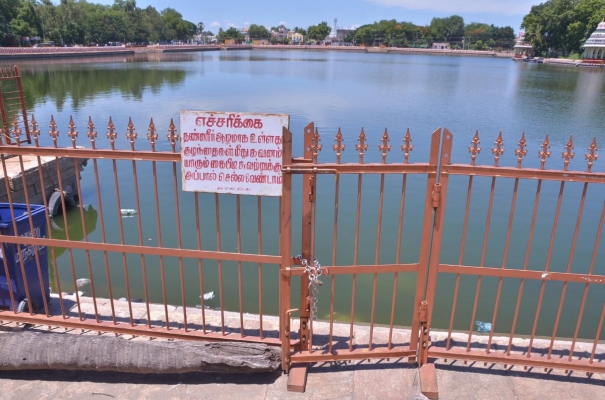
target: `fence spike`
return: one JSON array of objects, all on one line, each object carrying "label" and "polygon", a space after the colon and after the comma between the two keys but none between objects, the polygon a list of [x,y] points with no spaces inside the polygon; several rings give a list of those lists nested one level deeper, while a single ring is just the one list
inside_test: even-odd
[{"label": "fence spike", "polygon": [[115,131],[115,126],[112,120],[111,115],[108,124],[108,131],[106,135],[110,141],[110,143],[113,150],[115,145],[115,140],[117,136],[117,134]]},{"label": "fence spike", "polygon": [[518,143],[518,149],[515,149],[515,154],[517,157],[517,168],[521,168],[521,166],[523,159],[527,154],[528,150],[525,148],[527,144],[524,132],[523,132],[520,140]]},{"label": "fence spike", "polygon": [[57,138],[59,134],[59,131],[56,129],[57,125],[54,119],[54,116],[51,115],[51,120],[49,125],[51,129],[49,130],[49,134],[51,137],[55,148],[56,146],[57,148]]},{"label": "fence spike", "polygon": [[479,147],[480,141],[478,133],[478,129],[471,141],[471,145],[468,149],[471,154],[471,165],[474,166],[476,161],[477,154],[479,154],[481,150],[481,147]]},{"label": "fence spike", "polygon": [[336,142],[336,144],[331,146],[336,153],[337,161],[337,163],[340,163],[341,154],[345,149],[346,145],[343,143],[344,139],[340,128],[338,128],[338,131],[334,141]]},{"label": "fence spike", "polygon": [[155,144],[158,137],[158,135],[156,132],[156,128],[152,117],[148,128],[147,138],[150,142],[152,150],[152,151],[155,150]]},{"label": "fence spike", "polygon": [[88,126],[88,130],[87,135],[90,139],[92,143],[94,143],[97,136],[97,132],[95,131],[95,127],[93,122],[90,116],[89,115],[89,120],[87,126]]},{"label": "fence spike", "polygon": [[134,150],[134,143],[138,136],[136,132],[135,133],[135,128],[130,117],[129,116],[129,121],[127,126],[127,130],[126,137],[129,141],[131,145],[131,149]]},{"label": "fence spike", "polygon": [[381,151],[382,159],[382,164],[386,163],[386,159],[388,151],[390,151],[392,145],[388,144],[390,140],[389,137],[388,132],[386,127],[383,136],[382,134],[381,142],[382,142],[379,146],[379,150]]},{"label": "fence spike", "polygon": [[496,147],[492,147],[491,151],[494,156],[494,166],[498,167],[498,164],[500,157],[504,152],[505,150],[503,147],[503,141],[502,134],[500,131],[499,134],[494,144],[495,144]]},{"label": "fence spike", "polygon": [[31,124],[31,133],[34,139],[35,146],[37,147],[39,146],[38,141],[38,139],[40,134],[40,130],[38,128],[38,124],[36,120],[34,115],[32,113]]},{"label": "fence spike", "polygon": [[547,150],[550,148],[550,144],[548,134],[546,134],[546,137],[541,146],[541,150],[538,153],[539,156],[541,160],[541,164],[540,169],[544,170],[546,159],[550,157],[551,153],[551,151]]},{"label": "fence spike", "polygon": [[13,117],[12,124],[13,128],[12,129],[12,133],[15,139],[17,146],[21,145],[20,144],[20,138],[22,131],[19,127],[19,123],[17,118],[17,114],[16,113]]},{"label": "fence spike", "polygon": [[585,154],[585,158],[588,162],[588,165],[587,172],[591,172],[592,167],[594,163],[597,159],[598,155],[597,151],[598,149],[596,141],[596,137],[594,137],[592,142],[588,149],[589,153]]},{"label": "fence spike", "polygon": [[565,150],[562,154],[562,158],[564,159],[564,170],[567,171],[571,159],[573,159],[575,154],[576,153],[572,152],[574,148],[572,136],[571,134],[570,137],[566,145],[565,146]]},{"label": "fence spike", "polygon": [[76,139],[78,135],[75,124],[73,120],[72,116],[70,116],[70,120],[68,126],[68,130],[67,134],[70,138],[72,142],[72,145],[75,149],[76,145]]},{"label": "fence spike", "polygon": [[172,147],[172,151],[175,152],[176,141],[177,141],[179,137],[176,133],[176,128],[172,118],[171,119],[170,124],[168,129],[169,133],[167,137],[170,142]]},{"label": "fence spike", "polygon": [[365,144],[366,140],[366,136],[364,132],[364,128],[362,126],[360,134],[358,138],[359,144],[356,144],[356,149],[359,153],[359,162],[363,164],[363,159],[365,151],[367,150],[368,146],[369,145]]},{"label": "fence spike", "polygon": [[406,133],[403,140],[404,144],[400,146],[403,152],[404,150],[404,164],[408,164],[409,154],[413,149],[414,146],[411,144],[412,140],[410,133],[409,128],[407,128]]}]

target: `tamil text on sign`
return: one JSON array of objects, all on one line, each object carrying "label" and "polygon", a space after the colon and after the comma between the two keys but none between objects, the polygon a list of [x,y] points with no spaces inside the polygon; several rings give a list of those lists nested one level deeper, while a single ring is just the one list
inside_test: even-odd
[{"label": "tamil text on sign", "polygon": [[184,191],[239,194],[269,196],[282,196],[282,135],[283,127],[289,128],[289,115],[247,114],[237,113],[189,111],[181,111],[180,116],[182,167],[182,182]]}]

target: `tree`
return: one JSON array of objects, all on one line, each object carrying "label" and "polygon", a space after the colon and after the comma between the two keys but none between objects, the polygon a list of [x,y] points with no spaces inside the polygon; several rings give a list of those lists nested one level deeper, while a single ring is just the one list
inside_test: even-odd
[{"label": "tree", "polygon": [[202,22],[198,22],[197,27],[197,31],[196,33],[201,35],[202,34],[205,27],[204,23]]},{"label": "tree", "polygon": [[217,35],[217,40],[222,43],[224,43],[226,39],[227,40],[234,40],[239,43],[240,42],[244,40],[244,37],[242,33],[237,29],[233,27],[228,28],[230,29],[224,31],[221,27]]},{"label": "tree", "polygon": [[550,0],[532,7],[530,11],[523,19],[521,26],[526,32],[525,38],[532,46],[536,54],[544,56],[560,54],[567,55],[573,52],[580,53],[582,44],[594,30],[600,21],[605,10],[605,0]]},{"label": "tree", "polygon": [[248,29],[248,34],[251,40],[252,39],[265,39],[270,37],[271,35],[269,31],[264,26],[255,24],[251,24]]},{"label": "tree", "polygon": [[308,37],[313,40],[318,41],[323,41],[330,33],[332,28],[324,21],[317,25],[310,26],[307,31],[308,33]]},{"label": "tree", "polygon": [[[188,372],[241,373],[270,373],[279,369],[281,362],[281,355],[278,348],[259,343],[197,343],[190,341],[164,342],[154,341],[137,342],[106,336],[76,335],[24,331],[3,334],[0,344],[0,370],[52,369],[108,371],[147,373],[184,373]],[[37,354],[44,356],[36,358]]]},{"label": "tree", "polygon": [[0,43],[4,42],[4,39],[8,37],[13,36],[13,33],[10,26],[10,22],[17,16],[20,4],[20,0],[2,0],[0,3]]}]

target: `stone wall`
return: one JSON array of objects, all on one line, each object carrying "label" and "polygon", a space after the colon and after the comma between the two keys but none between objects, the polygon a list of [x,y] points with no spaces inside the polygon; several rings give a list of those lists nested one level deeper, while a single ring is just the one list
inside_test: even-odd
[{"label": "stone wall", "polygon": [[[59,176],[57,172],[57,160],[53,157],[41,157],[40,163],[43,173],[44,182],[40,183],[40,176],[38,168],[38,161],[36,157],[23,156],[23,167],[25,178],[25,185],[29,199],[30,204],[44,204],[43,196],[48,201],[53,192],[59,189]],[[5,160],[6,170],[12,203],[25,203],[26,199],[19,157],[11,157]],[[73,195],[77,195],[76,168],[76,163],[74,158],[59,158],[58,161],[63,189],[65,190],[69,186]],[[8,202],[8,196],[6,192],[6,184],[0,181],[0,202]],[[77,167],[80,173],[87,164],[87,159],[77,159]],[[0,175],[3,175],[3,168],[0,168]]]}]

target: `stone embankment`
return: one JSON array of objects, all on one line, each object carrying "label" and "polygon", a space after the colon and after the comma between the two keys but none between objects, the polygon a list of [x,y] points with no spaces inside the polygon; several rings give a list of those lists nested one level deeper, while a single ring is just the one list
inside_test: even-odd
[{"label": "stone embankment", "polygon": [[[77,186],[76,164],[73,158],[58,158],[47,156],[40,157],[40,164],[42,168],[44,183],[40,183],[40,176],[37,157],[31,156],[22,156],[24,174],[22,173],[20,160],[19,157],[11,157],[5,159],[6,173],[8,177],[9,187],[12,202],[17,203],[26,203],[25,188],[27,188],[27,193],[30,204],[44,204],[43,196],[48,201],[52,195],[59,187],[59,176],[57,172],[57,165],[60,171],[62,187],[64,191],[68,191],[70,186],[72,194],[77,194]],[[8,202],[8,195],[6,191],[6,186],[2,184],[0,187],[0,202]],[[87,163],[87,159],[77,159],[77,164],[78,172],[81,172]],[[4,181],[4,168],[0,168],[0,179]],[[25,186],[24,186],[22,176],[25,175]]]}]

